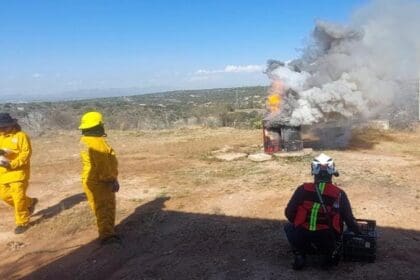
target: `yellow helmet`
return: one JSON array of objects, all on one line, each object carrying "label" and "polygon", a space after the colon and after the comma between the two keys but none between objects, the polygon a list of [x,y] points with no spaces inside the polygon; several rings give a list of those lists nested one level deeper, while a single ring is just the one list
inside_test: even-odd
[{"label": "yellow helmet", "polygon": [[102,114],[98,112],[93,111],[84,114],[81,119],[81,123],[80,124],[79,129],[88,129],[94,127],[103,123],[103,119]]}]

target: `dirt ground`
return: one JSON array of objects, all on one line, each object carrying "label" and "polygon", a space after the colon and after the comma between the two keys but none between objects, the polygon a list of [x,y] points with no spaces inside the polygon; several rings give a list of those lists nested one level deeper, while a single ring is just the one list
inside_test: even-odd
[{"label": "dirt ground", "polygon": [[166,131],[134,132],[109,131],[109,141],[117,152],[120,164],[121,189],[117,199],[117,230],[123,238],[123,246],[111,245],[100,247],[96,239],[96,225],[81,189],[79,176],[81,166],[77,133],[64,132],[44,135],[33,140],[32,175],[28,195],[38,197],[40,202],[31,220],[33,226],[22,236],[13,235],[13,212],[4,203],[0,207],[0,279],[420,279],[420,215],[419,211],[420,193],[420,132],[383,132],[371,131],[355,133],[350,147],[345,150],[326,150],[334,159],[342,175],[335,180],[348,194],[356,217],[376,220],[378,224],[378,254],[376,263],[341,262],[339,266],[329,271],[323,271],[315,266],[309,266],[304,271],[296,272],[291,269],[291,253],[282,229],[285,220],[284,209],[295,188],[304,181],[310,181],[310,156],[290,159],[279,159],[258,163],[244,159],[228,162],[212,159],[212,151],[230,147],[232,151],[252,153],[261,149],[261,131],[257,130],[186,128]]}]

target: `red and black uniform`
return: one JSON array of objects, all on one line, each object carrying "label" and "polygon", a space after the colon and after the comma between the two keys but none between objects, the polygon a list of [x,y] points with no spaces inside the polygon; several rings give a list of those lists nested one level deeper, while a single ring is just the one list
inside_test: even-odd
[{"label": "red and black uniform", "polygon": [[[343,229],[343,220],[350,229],[355,232],[359,231],[357,224],[353,216],[350,203],[345,192],[330,182],[319,182],[317,183],[306,183],[298,187],[289,202],[285,210],[285,215],[291,224],[285,225],[285,230],[290,243],[299,250],[303,250],[313,242],[318,243],[320,247],[327,247],[326,250],[330,250],[334,246],[329,225],[329,221],[327,215],[329,215],[332,227],[337,236],[341,234]],[[328,213],[325,213],[324,209],[320,202],[316,189],[318,187],[324,204]]]}]

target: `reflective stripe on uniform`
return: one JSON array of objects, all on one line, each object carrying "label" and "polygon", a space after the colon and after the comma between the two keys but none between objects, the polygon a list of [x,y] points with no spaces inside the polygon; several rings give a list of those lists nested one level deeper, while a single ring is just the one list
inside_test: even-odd
[{"label": "reflective stripe on uniform", "polygon": [[[309,230],[311,231],[315,231],[316,229],[318,213],[319,209],[321,205],[320,203],[314,202],[313,206],[312,206],[309,225]],[[320,183],[319,186],[319,190],[322,196],[325,188],[325,183]]]},{"label": "reflective stripe on uniform", "polygon": [[319,189],[321,194],[323,194],[324,190],[326,185],[325,182],[323,182],[319,184]]},{"label": "reflective stripe on uniform", "polygon": [[309,228],[310,231],[315,231],[316,229],[316,223],[317,219],[318,211],[320,207],[320,204],[318,203],[314,203],[311,212]]}]

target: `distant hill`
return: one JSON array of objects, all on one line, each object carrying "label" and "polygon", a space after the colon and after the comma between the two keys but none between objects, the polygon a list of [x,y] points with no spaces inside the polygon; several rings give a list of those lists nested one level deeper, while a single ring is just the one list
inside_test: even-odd
[{"label": "distant hill", "polygon": [[69,130],[76,129],[82,114],[91,110],[98,110],[104,114],[107,128],[125,130],[162,129],[190,125],[252,127],[260,125],[264,110],[267,87],[259,86],[255,87],[225,88],[220,89],[173,91],[140,95],[70,101],[52,102],[6,103],[0,104],[0,111],[10,113],[17,118],[24,128],[34,135],[50,130],[61,129]]}]

